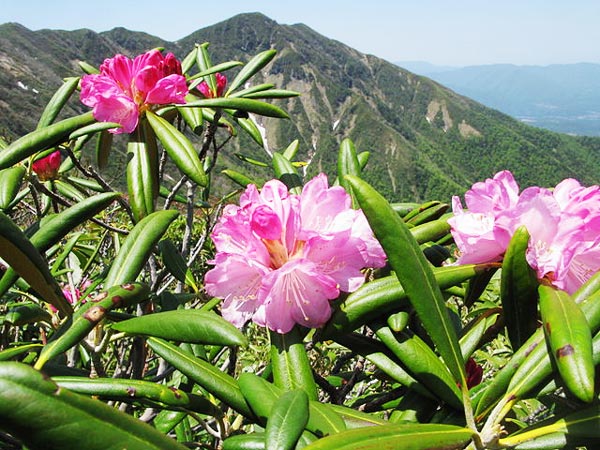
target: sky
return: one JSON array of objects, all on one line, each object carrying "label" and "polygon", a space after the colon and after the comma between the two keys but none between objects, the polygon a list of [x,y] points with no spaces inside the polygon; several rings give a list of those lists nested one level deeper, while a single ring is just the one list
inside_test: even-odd
[{"label": "sky", "polygon": [[0,9],[0,23],[17,22],[32,30],[49,29],[72,30],[86,28],[99,32],[121,26],[134,31],[143,31],[169,41],[175,41],[197,30],[245,12],[260,12],[281,24],[303,23],[326,37],[340,41],[364,53],[372,54],[392,62],[411,61],[424,61],[438,65],[458,66],[503,63],[525,65],[567,64],[581,62],[600,62],[600,0],[307,0],[292,2],[272,0],[228,0],[224,1],[146,0],[142,2],[123,0],[78,1],[70,0],[5,0]]}]

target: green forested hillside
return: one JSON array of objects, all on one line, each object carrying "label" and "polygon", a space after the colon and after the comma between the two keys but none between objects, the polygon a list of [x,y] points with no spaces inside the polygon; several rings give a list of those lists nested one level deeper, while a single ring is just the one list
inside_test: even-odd
[{"label": "green forested hillside", "polygon": [[[372,55],[366,55],[317,33],[304,25],[281,25],[260,14],[244,14],[194,33],[174,43],[165,42],[152,36],[120,28],[98,34],[88,30],[66,31],[45,30],[33,32],[17,24],[0,25],[0,130],[10,140],[34,128],[42,108],[63,77],[81,74],[76,61],[83,60],[95,65],[118,52],[133,55],[158,45],[182,57],[197,43],[209,42],[214,64],[232,59],[245,61],[260,51],[275,47],[279,54],[261,75],[263,80],[301,93],[300,97],[278,102],[293,118],[289,121],[264,119],[268,151],[282,150],[295,138],[301,142],[300,158],[309,162],[306,169],[309,175],[324,170],[332,174],[338,147],[343,138],[351,137],[360,151],[369,151],[368,180],[391,200],[449,199],[450,195],[462,193],[473,182],[492,175],[500,169],[511,169],[523,186],[532,184],[551,185],[566,177],[576,177],[587,183],[600,183],[600,139],[573,137],[529,127],[503,114],[456,94],[431,80],[411,73]],[[260,159],[265,152],[249,140],[240,139],[237,152]],[[221,155],[220,166],[239,165],[239,160],[230,153]],[[84,110],[75,101],[73,109]]]}]

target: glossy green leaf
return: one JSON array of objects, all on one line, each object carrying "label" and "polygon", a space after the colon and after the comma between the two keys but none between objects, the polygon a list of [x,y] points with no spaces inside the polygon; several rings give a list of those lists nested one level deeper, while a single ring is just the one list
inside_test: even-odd
[{"label": "glossy green leaf", "polygon": [[250,86],[232,93],[226,95],[230,98],[235,98],[244,97],[245,95],[259,92],[271,89],[275,87],[275,85],[271,83],[263,83],[251,86]]},{"label": "glossy green leaf", "polygon": [[456,333],[452,325],[441,291],[430,266],[406,225],[380,194],[364,181],[352,176],[347,176],[360,206],[365,214],[373,231],[386,253],[389,261],[422,323],[451,372],[455,380],[462,386],[466,386],[465,368]]},{"label": "glossy green leaf", "polygon": [[233,435],[224,440],[222,450],[266,450],[265,437],[265,433],[256,432],[249,434]]},{"label": "glossy green leaf", "polygon": [[287,391],[298,389],[304,390],[310,400],[318,400],[316,384],[312,374],[312,369],[299,331],[296,326],[290,332],[283,334],[275,332],[270,332],[271,344],[271,362],[273,370],[273,376],[275,385]]},{"label": "glossy green leaf", "polygon": [[410,216],[405,218],[405,222],[411,226],[415,226],[419,225],[436,220],[440,218],[445,214],[449,207],[449,205],[445,203],[439,202],[431,202],[426,204],[426,208],[423,204],[422,207],[412,211]]},{"label": "glossy green leaf", "polygon": [[390,329],[395,332],[400,332],[404,330],[408,324],[410,318],[410,314],[406,311],[401,311],[388,316],[387,323]]},{"label": "glossy green leaf", "polygon": [[123,243],[109,270],[104,282],[105,286],[111,286],[135,281],[146,262],[149,255],[175,219],[179,213],[174,210],[157,211],[149,215],[136,224]]},{"label": "glossy green leaf", "polygon": [[434,352],[418,336],[406,331],[394,334],[388,327],[379,324],[372,325],[377,336],[396,356],[411,375],[425,386],[440,399],[458,409],[463,409],[460,391],[446,367]]},{"label": "glossy green leaf", "polygon": [[75,130],[92,123],[95,121],[91,111],[79,116],[75,116],[34,131],[16,140],[0,152],[0,170],[10,167],[30,156],[38,152],[62,142]]},{"label": "glossy green leaf", "polygon": [[249,93],[245,94],[242,98],[253,99],[276,99],[296,97],[300,95],[300,93],[294,91],[282,89],[270,89],[257,92]]},{"label": "glossy green leaf", "polygon": [[79,66],[85,73],[90,74],[98,74],[99,70],[95,67],[84,61],[78,61]]},{"label": "glossy green leaf", "polygon": [[309,408],[309,402],[307,394],[302,390],[294,390],[282,394],[271,410],[265,431],[265,439],[266,447],[270,450],[292,450],[295,446],[308,420]]},{"label": "glossy green leaf", "polygon": [[240,71],[234,79],[229,83],[229,87],[226,95],[234,91],[245,84],[248,79],[249,79],[269,63],[273,59],[276,54],[276,50],[271,49],[262,52],[253,57]]},{"label": "glossy green leaf", "polygon": [[254,184],[260,187],[260,183],[258,183],[254,180],[245,175],[230,169],[226,169],[221,172],[233,181],[242,187],[246,188],[248,184]]},{"label": "glossy green leaf", "polygon": [[450,230],[450,226],[445,218],[429,221],[410,228],[410,232],[418,244],[422,244],[428,242],[435,242],[449,234]]},{"label": "glossy green leaf", "polygon": [[[87,220],[93,217],[110,205],[119,195],[115,193],[103,193],[84,199],[80,202],[66,209],[59,213],[45,219],[38,230],[31,236],[30,241],[34,248],[41,252],[46,252],[51,246],[55,245],[76,227],[81,225]],[[15,283],[18,278],[18,274],[14,269],[9,267],[0,279],[0,296],[7,292],[10,287]]]},{"label": "glossy green leaf", "polygon": [[127,145],[127,151],[129,160],[127,164],[127,181],[130,205],[136,222],[140,222],[144,218],[154,212],[156,200],[159,188],[158,181],[158,155],[155,143],[152,137],[145,133],[143,126],[138,126],[134,133],[131,134]]},{"label": "glossy green leaf", "polygon": [[[177,107],[178,111],[181,115],[184,120],[193,133],[200,134],[202,130],[204,120],[201,108],[181,108]],[[186,97],[186,101],[193,101],[197,98],[189,93]]]},{"label": "glossy green leaf", "polygon": [[241,128],[262,148],[264,146],[264,142],[262,134],[256,124],[252,119],[248,118],[235,118],[236,121]]},{"label": "glossy green leaf", "polygon": [[101,402],[71,392],[56,385],[53,381],[26,365],[12,362],[1,362],[0,367],[0,428],[9,433],[31,449],[62,450],[72,448],[82,448],[82,443],[87,450],[118,450],[126,448],[130,450],[184,450],[186,447],[167,437],[150,426]]},{"label": "glossy green leaf", "polygon": [[186,263],[183,257],[173,242],[169,239],[164,239],[159,242],[158,246],[165,266],[176,279],[189,286],[196,292],[198,292],[198,286],[197,286],[192,272]]},{"label": "glossy green leaf", "polygon": [[60,287],[52,276],[46,262],[42,256],[20,229],[2,212],[0,212],[0,256],[19,275],[40,295],[43,300],[56,307],[61,313],[68,315],[72,313],[72,308],[63,295]]},{"label": "glossy green leaf", "polygon": [[33,303],[23,304],[11,307],[6,314],[4,318],[4,322],[17,326],[21,326],[30,323],[35,323],[43,321],[51,323],[52,318],[48,311]]},{"label": "glossy green leaf", "polygon": [[345,423],[347,428],[358,428],[368,426],[388,424],[388,422],[374,415],[341,405],[333,404],[323,404],[326,408],[330,409],[340,416]]},{"label": "glossy green leaf", "polygon": [[91,138],[91,135],[104,132],[111,129],[119,128],[122,126],[118,123],[108,122],[97,122],[77,129],[72,132],[69,136],[69,140],[76,140],[80,138],[84,138],[87,139]]},{"label": "glossy green leaf", "polygon": [[43,346],[43,344],[33,343],[35,344],[26,344],[8,348],[4,350],[0,351],[0,361],[7,361],[15,357],[19,356],[23,354],[31,351],[36,352],[40,350]]},{"label": "glossy green leaf", "polygon": [[461,449],[471,440],[473,432],[469,429],[450,425],[434,424],[411,424],[409,425],[385,425],[353,429],[348,430],[319,440],[304,449],[309,450],[399,450],[429,450],[442,449],[446,450]]},{"label": "glossy green leaf", "polygon": [[[353,331],[373,319],[380,317],[385,314],[396,312],[409,305],[408,299],[401,285],[396,276],[388,276],[366,283],[357,290],[349,295],[337,305],[330,319],[320,333],[322,337],[327,338],[335,335]],[[489,265],[467,265],[433,268],[435,280],[442,290],[459,284],[489,269]]]},{"label": "glossy green leaf", "polygon": [[17,166],[1,170],[0,171],[0,210],[7,210],[15,199],[21,186],[26,170],[24,166]]},{"label": "glossy green leaf", "polygon": [[150,337],[147,341],[149,346],[153,351],[164,359],[182,373],[232,408],[246,417],[251,418],[254,416],[245,399],[236,380],[209,363],[200,359],[176,346],[158,338]]},{"label": "glossy green leaf", "polygon": [[114,135],[106,130],[99,133],[97,139],[95,150],[96,156],[96,161],[99,169],[104,170],[108,165],[110,154],[112,148],[113,138]]},{"label": "glossy green leaf", "polygon": [[130,284],[115,285],[99,294],[81,307],[68,321],[64,323],[49,342],[44,346],[35,365],[35,369],[40,369],[50,360],[76,345],[89,334],[96,325],[106,317],[107,312],[115,308],[123,307],[137,303],[147,299],[150,293],[148,285],[137,283],[128,283]]},{"label": "glossy green leaf", "polygon": [[295,158],[299,149],[299,140],[297,139],[290,143],[282,153],[282,156],[288,160],[291,161]]},{"label": "glossy green leaf", "polygon": [[206,186],[208,182],[206,174],[202,163],[199,158],[196,150],[188,139],[176,128],[166,120],[150,111],[147,111],[146,116],[150,125],[163,145],[168,155],[182,173],[189,177],[192,181],[201,186]]},{"label": "glossy green leaf", "polygon": [[180,106],[182,107],[222,108],[238,110],[256,114],[268,117],[281,118],[289,118],[288,114],[280,108],[274,105],[258,100],[242,98],[230,98],[218,97],[220,98],[203,99],[185,104]]},{"label": "glossy green leaf", "polygon": [[64,82],[54,94],[46,106],[37,124],[37,129],[40,129],[49,125],[53,122],[78,86],[81,77],[69,77],[64,80]]},{"label": "glossy green leaf", "polygon": [[290,191],[295,194],[300,194],[302,185],[302,180],[296,169],[291,162],[279,153],[274,152],[272,162],[275,176],[287,186]]},{"label": "glossy green leaf", "polygon": [[592,335],[587,321],[580,308],[567,293],[545,285],[540,285],[539,289],[540,301],[540,309],[546,340],[549,344],[555,362],[561,377],[569,391],[583,402],[590,403],[594,398],[594,368],[592,348]]},{"label": "glossy green leaf", "polygon": [[521,227],[515,231],[507,248],[503,261],[501,275],[501,299],[505,323],[510,341],[513,348],[518,348],[535,332],[537,325],[538,282],[535,271],[531,268],[526,259],[526,254],[529,241],[529,233],[525,227]]},{"label": "glossy green leaf", "polygon": [[350,139],[346,138],[341,142],[338,153],[338,159],[337,170],[339,183],[352,198],[353,207],[357,208],[357,201],[349,183],[345,176],[348,175],[353,175],[357,177],[361,176],[361,170],[354,144]]},{"label": "glossy green leaf", "polygon": [[246,345],[247,341],[244,335],[233,325],[215,313],[191,309],[179,309],[140,316],[117,323],[112,326],[113,329],[130,334],[152,336],[174,341],[218,345]]}]

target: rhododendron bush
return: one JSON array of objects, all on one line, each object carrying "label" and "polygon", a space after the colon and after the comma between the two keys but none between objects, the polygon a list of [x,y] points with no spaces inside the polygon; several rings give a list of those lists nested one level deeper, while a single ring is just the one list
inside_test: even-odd
[{"label": "rhododendron bush", "polygon": [[[273,87],[264,77],[277,50],[267,50],[246,61],[213,62],[207,43],[197,45],[183,59],[157,48],[138,55],[108,55],[98,69],[81,62],[83,73],[65,80],[42,113],[37,129],[0,149],[0,449],[319,449],[514,449],[596,448],[600,440],[600,412],[595,370],[600,360],[600,187],[582,185],[574,176],[551,186],[520,186],[506,169],[465,187],[449,202],[401,203],[382,197],[368,182],[368,156],[346,138],[339,143],[337,173],[320,173],[298,158],[300,142],[269,151],[257,121],[260,116],[291,120],[280,101],[299,94]],[[221,156],[242,133],[268,163],[242,156],[247,171],[225,166]],[[106,177],[118,151],[128,154],[119,180]],[[58,118],[67,102],[79,102],[90,110],[78,116]]]}]

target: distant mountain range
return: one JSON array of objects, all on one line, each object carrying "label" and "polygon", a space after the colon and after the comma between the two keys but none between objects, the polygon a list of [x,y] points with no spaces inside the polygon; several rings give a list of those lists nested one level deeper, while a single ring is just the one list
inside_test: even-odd
[{"label": "distant mountain range", "polygon": [[521,66],[505,64],[482,65],[462,67],[438,66],[424,62],[414,61],[396,63],[401,67],[432,79],[455,91],[530,124],[556,131],[580,135],[600,136],[600,64],[585,63],[541,66]]},{"label": "distant mountain range", "polygon": [[[452,194],[462,194],[473,182],[486,178],[503,169],[512,170],[522,186],[534,184],[551,185],[566,177],[577,177],[587,184],[600,183],[600,138],[574,137],[532,127],[456,93],[425,77],[417,75],[379,58],[365,54],[321,35],[303,24],[281,25],[259,13],[240,15],[198,31],[176,42],[166,42],[154,36],[121,28],[99,33],[88,30],[63,31],[49,30],[32,31],[15,23],[0,25],[0,134],[10,140],[34,129],[43,107],[64,77],[81,75],[77,62],[83,60],[95,66],[116,53],[135,55],[159,45],[183,58],[197,43],[210,42],[210,50],[214,64],[231,60],[248,61],[251,56],[274,47],[278,54],[254,82],[270,82],[279,87],[300,92],[301,97],[274,101],[289,113],[292,120],[263,119],[261,123],[265,128],[270,151],[283,150],[294,138],[300,141],[299,159],[310,162],[307,168],[308,176],[323,171],[335,175],[336,157],[340,142],[347,136],[354,141],[359,151],[369,151],[371,155],[365,177],[391,201],[448,200]],[[257,159],[269,160],[264,150],[248,139],[240,138],[235,148],[219,153],[218,168],[240,168],[242,163],[235,152]],[[80,112],[86,110],[75,98],[66,113]]]}]

